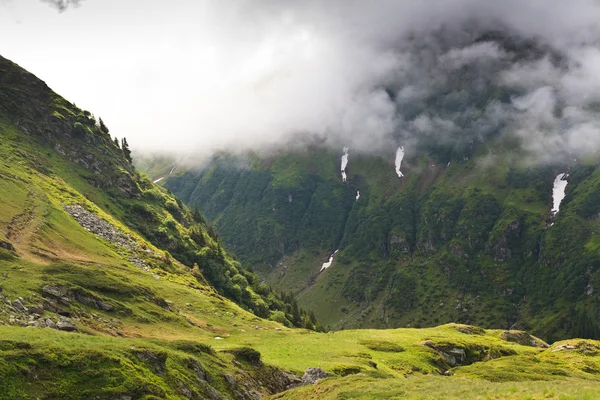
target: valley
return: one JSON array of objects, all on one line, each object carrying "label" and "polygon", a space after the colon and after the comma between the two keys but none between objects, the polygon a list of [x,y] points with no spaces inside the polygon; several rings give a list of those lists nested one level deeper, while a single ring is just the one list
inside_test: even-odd
[{"label": "valley", "polygon": [[[400,136],[386,150],[362,151],[345,143],[326,143],[322,138],[301,136],[270,152],[217,153],[201,166],[164,155],[146,158],[130,151],[125,138],[114,138],[102,119],[61,97],[44,82],[6,58],[0,57],[0,399],[12,400],[301,399],[592,399],[600,397],[599,218],[600,171],[597,156],[532,165],[516,137],[475,129],[481,113],[472,111],[453,142],[440,143],[433,137],[418,143],[403,142]],[[485,109],[492,99],[507,102],[512,93],[484,85],[471,95]],[[445,109],[453,98],[420,106]]]}]

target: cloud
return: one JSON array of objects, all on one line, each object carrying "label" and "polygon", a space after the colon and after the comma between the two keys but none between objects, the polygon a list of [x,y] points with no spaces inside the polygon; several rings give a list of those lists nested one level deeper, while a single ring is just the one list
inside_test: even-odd
[{"label": "cloud", "polygon": [[[444,157],[457,157],[482,143],[506,134],[520,137],[526,149],[538,160],[578,156],[600,149],[595,113],[600,97],[600,6],[596,0],[508,0],[500,1],[484,0],[340,0],[318,1],[240,0],[222,1],[98,0],[87,2],[78,14],[77,36],[71,48],[54,49],[53,60],[66,60],[60,71],[52,71],[53,82],[65,82],[65,96],[101,115],[114,134],[127,137],[132,147],[141,150],[207,154],[220,149],[253,150],[285,144],[302,134],[316,135],[334,148],[350,145],[353,153],[385,150],[405,144],[408,154],[417,150],[444,152]],[[59,9],[78,2],[52,1]],[[44,78],[43,66],[33,71]],[[69,29],[66,17],[59,27]]]},{"label": "cloud", "polygon": [[70,7],[79,7],[81,3],[84,0],[39,0],[50,5],[55,8],[60,12],[64,12],[65,11]]}]

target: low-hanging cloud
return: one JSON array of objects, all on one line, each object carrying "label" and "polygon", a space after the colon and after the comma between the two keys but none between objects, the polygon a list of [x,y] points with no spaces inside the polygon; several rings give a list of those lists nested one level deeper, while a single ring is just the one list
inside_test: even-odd
[{"label": "low-hanging cloud", "polygon": [[84,0],[39,0],[50,5],[55,8],[60,12],[64,12],[65,11],[70,7],[79,7],[81,3]]},{"label": "low-hanging cloud", "polygon": [[[282,145],[303,134],[316,135],[334,147],[351,146],[351,152],[380,150],[403,144],[410,151],[431,143],[452,148],[448,158],[501,135],[516,135],[536,160],[576,157],[600,149],[599,124],[596,117],[600,100],[600,4],[595,0],[506,0],[502,1],[484,0],[328,0],[281,1],[277,0],[188,1],[130,0],[127,4],[114,0],[89,0],[79,14],[106,11],[106,37],[116,37],[105,52],[97,41],[72,59],[91,57],[80,68],[95,72],[88,91],[96,95],[93,111],[102,116],[114,135],[126,136],[133,147],[140,150],[204,154],[223,149],[243,151]],[[61,8],[74,1],[49,1]],[[116,22],[110,20],[116,15],[123,18]]]}]

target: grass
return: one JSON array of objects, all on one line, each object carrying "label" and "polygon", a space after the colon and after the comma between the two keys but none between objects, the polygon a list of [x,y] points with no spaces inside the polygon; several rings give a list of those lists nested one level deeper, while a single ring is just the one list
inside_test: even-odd
[{"label": "grass", "polygon": [[455,400],[468,399],[495,400],[591,400],[600,397],[600,382],[592,382],[576,379],[569,379],[561,381],[516,383],[512,382],[492,383],[481,380],[466,378],[450,378],[435,376],[411,376],[407,378],[384,379],[350,376],[344,378],[323,380],[314,385],[276,395],[273,399],[291,400],[328,399],[371,399],[376,400],[391,399],[451,399]]}]

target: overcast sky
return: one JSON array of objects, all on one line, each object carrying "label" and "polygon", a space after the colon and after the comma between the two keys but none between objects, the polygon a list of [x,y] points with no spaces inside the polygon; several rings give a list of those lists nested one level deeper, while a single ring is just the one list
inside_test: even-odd
[{"label": "overcast sky", "polygon": [[[0,54],[28,69],[69,100],[103,118],[114,135],[127,137],[133,148],[182,152],[211,151],[221,148],[252,149],[268,144],[283,142],[301,131],[323,135],[331,142],[348,144],[357,149],[380,149],[390,145],[390,140],[409,142],[417,136],[459,129],[459,114],[438,115],[418,106],[429,94],[452,81],[451,75],[466,65],[474,67],[487,83],[514,89],[522,94],[508,104],[492,104],[480,120],[480,130],[504,124],[528,140],[534,152],[584,152],[600,148],[597,119],[588,110],[600,100],[600,8],[596,0],[492,0],[331,0],[327,1],[225,0],[84,0],[63,12],[39,0],[0,0]],[[474,39],[489,31],[502,31],[505,35],[534,40],[549,53],[533,59],[518,61],[495,43],[474,43]],[[564,58],[561,66],[551,61],[552,51]],[[411,116],[404,111],[413,106]]]}]

